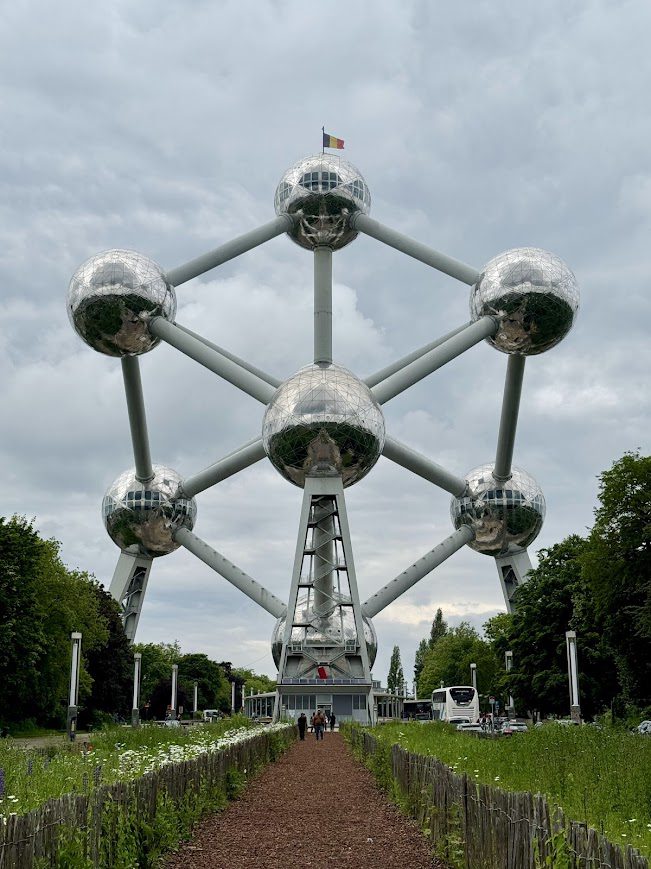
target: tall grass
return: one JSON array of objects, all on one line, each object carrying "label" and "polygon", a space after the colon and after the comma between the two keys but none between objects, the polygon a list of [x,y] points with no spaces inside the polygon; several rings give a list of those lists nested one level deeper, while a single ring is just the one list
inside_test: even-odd
[{"label": "tall grass", "polygon": [[444,724],[395,723],[373,728],[374,735],[386,744],[398,743],[413,753],[435,756],[459,773],[465,773],[478,782],[495,785],[508,790],[543,793],[572,820],[584,822],[602,832],[613,842],[631,844],[646,856],[651,856],[651,738],[609,729],[549,725],[509,737],[486,739],[458,732]]},{"label": "tall grass", "polygon": [[190,759],[203,752],[217,750],[251,733],[252,722],[241,715],[214,723],[189,729],[146,726],[138,728],[112,727],[94,734],[87,744],[66,744],[45,750],[20,748],[10,740],[0,740],[0,820],[11,814],[22,814],[37,807],[49,799],[71,793],[87,793],[99,785],[129,780],[166,764]]}]

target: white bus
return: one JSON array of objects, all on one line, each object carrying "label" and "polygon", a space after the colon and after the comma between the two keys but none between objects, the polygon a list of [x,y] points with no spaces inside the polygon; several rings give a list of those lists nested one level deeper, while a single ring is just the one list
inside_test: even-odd
[{"label": "white bus", "polygon": [[474,723],[479,719],[479,699],[477,691],[471,686],[451,686],[435,690],[432,694],[432,719],[456,724],[469,722]]}]

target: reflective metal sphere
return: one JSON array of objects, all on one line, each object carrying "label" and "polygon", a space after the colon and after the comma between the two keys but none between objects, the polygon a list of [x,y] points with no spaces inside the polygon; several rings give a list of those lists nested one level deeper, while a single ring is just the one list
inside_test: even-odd
[{"label": "reflective metal sphere", "polygon": [[358,211],[368,215],[371,203],[370,192],[361,174],[353,165],[336,155],[320,154],[300,161],[285,172],[276,190],[274,204],[277,215],[288,213],[297,217],[293,228],[288,234],[298,244],[310,250],[318,246],[327,246],[335,250],[342,248],[356,238],[358,233],[350,226],[350,216]]},{"label": "reflective metal sphere", "polygon": [[349,486],[363,478],[377,461],[382,452],[385,438],[384,418],[380,407],[368,387],[347,369],[335,364],[329,366],[313,364],[302,368],[279,387],[265,412],[262,432],[264,448],[270,461],[286,479],[298,486],[304,486],[306,476],[342,476],[343,486]]},{"label": "reflective metal sphere", "polygon": [[542,249],[525,247],[512,249],[493,258],[485,267],[471,294],[470,307],[472,319],[476,320],[485,315],[500,316],[501,324],[498,332],[486,340],[501,351],[509,354],[532,355],[542,353],[559,343],[572,327],[579,304],[579,291],[575,276],[562,259]]},{"label": "reflective metal sphere", "polygon": [[111,356],[139,355],[151,350],[160,340],[149,333],[147,322],[150,317],[157,315],[173,321],[176,313],[176,298],[174,289],[167,281],[161,268],[149,258],[133,251],[114,249],[95,255],[80,266],[72,277],[68,292],[67,308],[70,321],[78,335],[93,349]]},{"label": "reflective metal sphere", "polygon": [[106,529],[110,537],[123,551],[155,557],[172,552],[180,546],[173,538],[174,532],[182,526],[191,530],[195,522],[197,509],[195,500],[176,496],[181,477],[173,470],[162,465],[153,465],[154,478],[146,483],[140,482],[135,475],[135,468],[122,473],[109,487],[102,502],[102,515]]},{"label": "reflective metal sphere", "polygon": [[496,556],[526,548],[537,536],[541,529],[545,515],[545,501],[540,487],[532,477],[523,471],[514,467],[511,478],[505,482],[497,482],[493,476],[493,463],[477,467],[467,475],[468,489],[466,496],[451,500],[451,516],[455,529],[469,524],[475,532],[475,538],[468,545],[476,551],[487,555]]},{"label": "reflective metal sphere", "polygon": [[[355,641],[357,637],[353,611],[350,605],[344,606],[336,605],[328,616],[317,616],[311,607],[307,608],[307,598],[299,598],[297,605],[297,612],[301,613],[300,622],[309,623],[309,627],[293,627],[290,641],[294,643],[301,643],[308,648],[317,646],[323,649],[340,647],[347,641]],[[370,666],[372,667],[377,653],[377,638],[374,627],[370,618],[363,616],[364,639],[366,643]],[[272,654],[275,664],[279,666],[285,629],[286,615],[277,620],[272,636]],[[320,655],[316,652],[315,657],[325,662],[328,652]]]}]

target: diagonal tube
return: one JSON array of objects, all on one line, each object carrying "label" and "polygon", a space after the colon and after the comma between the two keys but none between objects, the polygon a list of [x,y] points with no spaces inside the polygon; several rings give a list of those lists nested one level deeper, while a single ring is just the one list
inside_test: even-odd
[{"label": "diagonal tube", "polygon": [[244,368],[248,371],[266,382],[275,388],[281,385],[282,381],[265,372],[218,345],[217,345],[186,327],[176,323],[177,328],[178,328],[228,359]]},{"label": "diagonal tube", "polygon": [[364,383],[371,388],[392,375],[406,367],[410,363],[417,360],[464,330],[471,323],[466,323],[454,330],[405,356],[379,371],[365,378]]},{"label": "diagonal tube", "polygon": [[287,608],[284,603],[260,584],[225,558],[186,528],[182,527],[174,533],[174,539],[189,551],[222,576],[256,603],[276,618],[280,618],[286,614]]},{"label": "diagonal tube", "polygon": [[489,336],[495,334],[498,328],[498,321],[491,316],[485,316],[465,327],[455,335],[437,347],[390,376],[372,389],[373,394],[378,402],[382,404],[393,398],[473,346]]},{"label": "diagonal tube", "polygon": [[276,391],[271,385],[238,364],[227,358],[217,351],[162,317],[156,316],[149,321],[149,332],[182,352],[202,365],[264,404],[268,404]]},{"label": "diagonal tube", "polygon": [[496,455],[495,465],[493,475],[497,481],[505,482],[511,477],[511,468],[518,417],[526,357],[512,354],[508,359]]},{"label": "diagonal tube", "polygon": [[224,244],[219,247],[180,266],[166,271],[166,280],[176,287],[248,251],[289,230],[293,222],[293,218],[289,215],[282,215],[269,222]]},{"label": "diagonal tube", "polygon": [[375,238],[380,241],[422,262],[471,286],[477,283],[481,274],[473,267],[454,259],[384,225],[378,221],[358,212],[352,216],[350,222],[353,228]]},{"label": "diagonal tube", "polygon": [[139,363],[138,358],[134,356],[126,356],[121,359],[122,369],[134,456],[137,479],[144,483],[152,479],[154,475],[151,459]]},{"label": "diagonal tube", "polygon": [[192,497],[259,461],[266,456],[262,442],[262,438],[256,438],[220,460],[196,474],[187,478],[178,487],[185,496]]},{"label": "diagonal tube", "polygon": [[467,487],[467,480],[450,473],[418,452],[410,448],[393,438],[387,436],[384,443],[383,455],[390,460],[429,481],[456,497],[460,497],[465,491]]},{"label": "diagonal tube", "polygon": [[372,618],[384,609],[415,584],[458,550],[473,539],[474,533],[469,526],[464,525],[445,540],[372,596],[362,606],[362,614]]}]

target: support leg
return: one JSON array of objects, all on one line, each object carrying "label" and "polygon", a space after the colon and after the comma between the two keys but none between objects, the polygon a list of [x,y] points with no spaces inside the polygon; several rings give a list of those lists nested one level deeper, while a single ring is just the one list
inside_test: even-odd
[{"label": "support leg", "polygon": [[528,554],[526,550],[522,550],[508,555],[496,557],[495,560],[501,585],[505,600],[507,612],[513,612],[513,596],[516,590],[522,583],[526,581],[527,575],[532,567]]},{"label": "support leg", "polygon": [[122,551],[118,560],[109,591],[112,597],[117,600],[122,612],[121,616],[127,638],[133,643],[135,638],[137,627],[141,612],[152,562],[152,559],[146,556],[136,556]]}]

